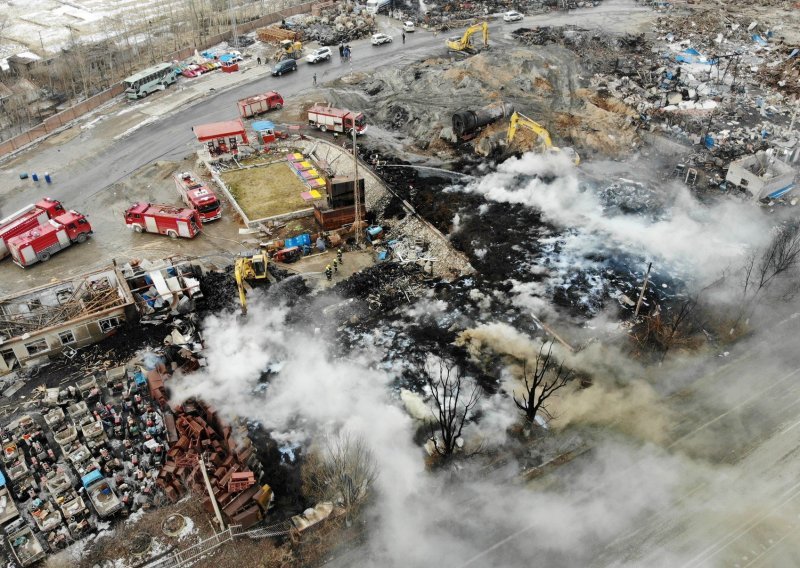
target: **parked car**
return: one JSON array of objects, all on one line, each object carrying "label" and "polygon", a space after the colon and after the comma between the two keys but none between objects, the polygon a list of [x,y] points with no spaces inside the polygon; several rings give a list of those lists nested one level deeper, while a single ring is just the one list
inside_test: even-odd
[{"label": "parked car", "polygon": [[330,47],[323,47],[316,49],[306,56],[307,63],[316,63],[320,61],[327,60],[331,60],[332,53]]},{"label": "parked car", "polygon": [[381,33],[377,33],[372,35],[371,40],[372,45],[380,45],[386,43],[390,43],[394,40],[392,37],[386,34]]},{"label": "parked car", "polygon": [[199,76],[201,74],[197,65],[188,65],[182,72],[183,77],[192,78]]},{"label": "parked car", "polygon": [[414,22],[410,21],[407,21],[403,23],[403,27],[402,28],[404,32],[415,32],[415,26]]},{"label": "parked car", "polygon": [[272,73],[271,71],[272,76],[280,76],[288,72],[297,70],[297,65],[296,60],[292,59],[287,59],[277,63],[273,68]]},{"label": "parked car", "polygon": [[503,22],[510,22],[521,21],[524,16],[520,13],[516,11],[509,11],[504,13],[503,18]]}]

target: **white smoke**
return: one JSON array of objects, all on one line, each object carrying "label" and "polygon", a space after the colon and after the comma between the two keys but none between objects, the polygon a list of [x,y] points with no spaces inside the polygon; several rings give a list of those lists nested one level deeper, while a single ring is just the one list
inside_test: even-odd
[{"label": "white smoke", "polygon": [[496,171],[466,185],[461,191],[483,195],[487,200],[525,205],[541,211],[547,221],[566,229],[580,229],[580,241],[572,237],[567,245],[578,253],[605,248],[606,244],[634,253],[644,254],[695,275],[701,282],[715,279],[748,248],[760,245],[767,237],[768,223],[751,203],[738,203],[728,200],[713,206],[702,205],[683,185],[673,184],[663,187],[669,204],[666,218],[652,222],[638,215],[605,215],[601,201],[596,194],[581,187],[577,172],[566,157],[528,153],[519,158],[511,158],[499,165]]}]

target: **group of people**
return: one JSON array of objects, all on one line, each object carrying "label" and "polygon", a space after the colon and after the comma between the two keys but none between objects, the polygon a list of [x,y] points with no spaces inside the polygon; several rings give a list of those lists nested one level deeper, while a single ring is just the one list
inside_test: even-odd
[{"label": "group of people", "polygon": [[340,60],[344,60],[349,61],[351,57],[351,49],[349,44],[340,43],[339,50]]},{"label": "group of people", "polygon": [[332,262],[332,263],[327,265],[325,269],[325,274],[328,281],[331,281],[332,277],[334,273],[338,273],[338,268],[343,262],[343,250],[340,246],[337,251],[337,256]]}]

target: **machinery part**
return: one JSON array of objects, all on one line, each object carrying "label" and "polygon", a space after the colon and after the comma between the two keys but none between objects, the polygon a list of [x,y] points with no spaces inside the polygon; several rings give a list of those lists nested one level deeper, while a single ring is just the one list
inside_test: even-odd
[{"label": "machinery part", "polygon": [[166,234],[171,238],[174,239],[178,238],[176,237],[178,236],[176,231],[172,230],[168,230]]},{"label": "machinery part", "polygon": [[543,126],[532,119],[518,112],[514,112],[511,116],[508,129],[506,142],[508,147],[510,148],[515,139],[517,131],[521,127],[526,129],[534,133],[540,143],[540,152],[545,152],[555,154],[566,154],[576,166],[580,164],[580,158],[576,151],[569,147],[560,148],[553,146],[549,132]]},{"label": "machinery part", "polygon": [[132,225],[133,230],[137,233],[141,233],[145,230],[144,229],[142,225],[134,224],[136,225]]},{"label": "machinery part", "polygon": [[247,307],[245,282],[252,280],[263,280],[267,279],[269,275],[268,266],[268,255],[266,249],[260,251],[249,256],[238,257],[235,262],[234,273],[238,289],[242,313],[242,315],[247,315]]},{"label": "machinery part", "polygon": [[476,51],[472,41],[472,36],[478,32],[482,32],[483,44],[484,49],[489,47],[489,31],[487,22],[483,22],[474,24],[468,28],[460,38],[458,36],[452,37],[446,40],[447,47],[452,51],[462,53],[473,53]]},{"label": "machinery part", "polygon": [[88,237],[87,233],[81,233],[77,235],[76,239],[77,243],[81,244],[85,242],[88,238]]},{"label": "machinery part", "polygon": [[452,117],[452,123],[453,131],[460,139],[473,134],[485,125],[493,123],[502,118],[513,116],[514,108],[512,104],[508,103],[494,103],[476,111],[470,110],[457,111]]},{"label": "machinery part", "polygon": [[51,256],[49,252],[44,251],[38,254],[37,257],[40,262],[47,262],[50,258]]}]

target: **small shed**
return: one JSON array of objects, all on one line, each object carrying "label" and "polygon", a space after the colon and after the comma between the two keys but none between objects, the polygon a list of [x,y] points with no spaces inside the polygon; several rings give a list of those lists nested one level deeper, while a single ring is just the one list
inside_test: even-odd
[{"label": "small shed", "polygon": [[238,153],[238,144],[249,144],[249,142],[245,128],[241,120],[237,119],[235,120],[212,123],[194,126],[192,129],[198,141],[206,144],[211,154],[216,155],[223,153]]}]

